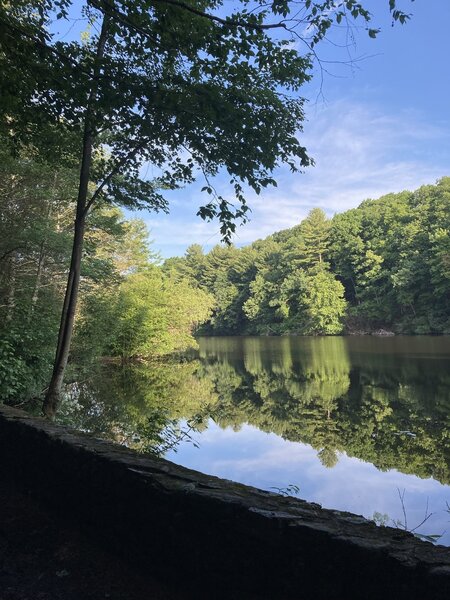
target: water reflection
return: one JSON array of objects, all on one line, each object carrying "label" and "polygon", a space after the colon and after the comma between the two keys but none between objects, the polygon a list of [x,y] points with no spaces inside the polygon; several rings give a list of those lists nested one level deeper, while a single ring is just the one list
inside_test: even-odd
[{"label": "water reflection", "polygon": [[335,466],[338,450],[375,464],[380,470],[393,468],[422,477],[432,477],[444,483],[450,483],[450,382],[449,369],[450,346],[448,338],[396,338],[392,339],[334,337],[330,338],[205,338],[201,341],[202,377],[213,381],[219,397],[216,421],[223,427],[249,423],[264,431],[273,432],[288,440],[308,443],[317,450],[324,466]]},{"label": "water reflection", "polygon": [[273,432],[287,440],[307,443],[317,450],[323,464],[328,467],[336,465],[338,451],[372,463],[381,469],[393,468],[422,477],[432,477],[444,483],[450,483],[450,375],[449,370],[450,344],[448,338],[397,338],[391,339],[357,338],[201,338],[199,358],[181,362],[154,362],[146,365],[104,366],[90,380],[71,385],[58,420],[82,430],[126,444],[140,450],[150,450],[164,446],[168,426],[175,430],[179,420],[194,422],[200,431],[210,417],[223,428],[231,426],[236,431],[246,422],[265,432]]},{"label": "water reflection", "polygon": [[[101,367],[86,380],[74,383],[68,386],[63,403],[57,416],[57,421],[98,437],[115,441],[139,451],[162,454],[182,440],[191,440],[189,429],[200,431],[205,427],[212,409],[211,405],[216,398],[212,382],[197,376],[199,362],[194,360],[185,362],[170,361],[162,362],[155,361],[144,365],[137,364],[117,365],[111,364]],[[180,426],[180,420],[192,419],[192,427]]]},{"label": "water reflection", "polygon": [[[328,505],[371,515],[367,490],[390,490],[397,496],[396,487],[405,484],[393,470],[416,477],[407,481],[416,495],[415,510],[420,512],[426,503],[425,493],[436,494],[436,486],[450,484],[450,338],[342,338],[274,338],[235,337],[231,338],[201,338],[199,354],[184,362],[156,362],[149,365],[105,366],[90,381],[72,384],[58,420],[98,436],[112,439],[141,451],[155,451],[190,467],[267,488],[295,484],[300,486],[300,495]],[[443,508],[450,497],[450,490],[441,486],[440,496]],[[388,512],[381,495],[372,510]],[[291,458],[295,456],[296,472],[289,471]],[[178,457],[172,452],[180,441]],[[186,442],[200,443],[200,450]]]}]

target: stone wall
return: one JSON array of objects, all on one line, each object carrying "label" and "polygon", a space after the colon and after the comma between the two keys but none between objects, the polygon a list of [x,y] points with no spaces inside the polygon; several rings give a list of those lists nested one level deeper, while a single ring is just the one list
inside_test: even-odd
[{"label": "stone wall", "polygon": [[237,598],[306,599],[317,600],[401,598],[428,600],[450,597],[450,550],[420,541],[410,534],[391,528],[380,528],[356,515],[321,508],[317,505],[293,498],[287,498],[183,468],[165,460],[141,456],[110,443],[90,438],[8,407],[0,406],[0,476],[17,482],[51,509],[76,522],[96,540],[108,544],[142,568],[148,566],[162,577],[176,579],[188,588],[198,591],[198,598]]}]

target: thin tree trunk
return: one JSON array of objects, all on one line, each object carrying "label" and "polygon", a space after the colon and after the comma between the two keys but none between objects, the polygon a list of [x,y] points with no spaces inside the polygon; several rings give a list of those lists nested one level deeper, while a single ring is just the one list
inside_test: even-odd
[{"label": "thin tree trunk", "polygon": [[92,84],[86,108],[79,186],[71,261],[68,279],[61,317],[58,341],[52,377],[43,404],[43,414],[49,418],[53,418],[59,406],[65,371],[69,355],[78,296],[82,253],[88,201],[88,189],[92,164],[92,154],[94,134],[94,122],[95,104],[98,87],[98,79],[108,34],[108,17],[104,15],[97,46],[95,64],[92,76]]},{"label": "thin tree trunk", "polygon": [[[29,313],[30,318],[33,316],[37,303],[41,286],[42,278],[44,270],[44,266],[46,261],[46,247],[48,236],[46,234],[41,242],[39,249],[39,255],[36,276],[31,302],[31,305]],[[47,223],[50,223],[51,216],[53,211],[52,201],[49,201],[46,217]],[[53,194],[56,194],[57,190],[58,173],[55,172],[53,184]]]},{"label": "thin tree trunk", "polygon": [[16,304],[16,271],[17,253],[12,251],[9,258],[9,273],[8,280],[7,307],[7,312],[6,319],[8,322],[12,321],[15,308]]},{"label": "thin tree trunk", "polygon": [[69,354],[78,295],[80,276],[81,260],[85,226],[85,216],[77,217],[75,224],[74,240],[69,275],[61,318],[57,349],[55,359],[52,377],[44,402],[43,409],[45,415],[50,418],[54,417],[59,406],[62,387]]},{"label": "thin tree trunk", "polygon": [[356,301],[359,306],[360,302],[356,287],[354,279],[351,277],[350,276],[350,281],[351,281],[354,292],[354,296]]},{"label": "thin tree trunk", "polygon": [[38,299],[41,286],[42,274],[43,274],[45,259],[45,241],[42,241],[40,247],[38,263],[36,275],[35,283],[31,300],[30,317],[32,316],[36,307]]}]

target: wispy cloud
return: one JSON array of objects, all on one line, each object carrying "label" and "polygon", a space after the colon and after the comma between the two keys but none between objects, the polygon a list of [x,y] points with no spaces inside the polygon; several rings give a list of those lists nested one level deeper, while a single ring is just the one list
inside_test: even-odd
[{"label": "wispy cloud", "polygon": [[[306,216],[310,209],[317,206],[322,208],[330,215],[356,206],[365,199],[378,197],[386,193],[418,188],[422,184],[433,183],[441,176],[448,174],[450,158],[447,141],[450,133],[450,122],[430,123],[418,112],[406,109],[396,114],[387,114],[375,106],[343,100],[329,104],[311,108],[308,121],[301,136],[301,143],[306,146],[317,164],[302,174],[292,174],[282,167],[277,174],[278,187],[266,190],[259,196],[248,194],[248,200],[252,210],[250,223],[238,228],[234,243],[241,245],[266,236],[275,231],[295,225]],[[220,241],[218,223],[203,223],[196,215],[198,206],[204,202],[198,186],[194,185],[176,193],[170,216],[149,215],[146,219],[157,247],[166,256],[182,253],[190,243],[199,243],[208,248]],[[217,183],[218,188],[225,188],[225,180],[219,177]]]}]

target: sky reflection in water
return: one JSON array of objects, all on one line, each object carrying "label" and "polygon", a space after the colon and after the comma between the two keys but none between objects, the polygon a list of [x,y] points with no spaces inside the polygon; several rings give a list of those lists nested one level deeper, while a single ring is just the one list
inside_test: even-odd
[{"label": "sky reflection in water", "polygon": [[450,513],[446,511],[446,502],[450,502],[450,486],[443,485],[431,478],[422,479],[413,475],[406,475],[394,469],[386,472],[378,470],[374,465],[339,452],[339,461],[333,468],[327,469],[321,463],[316,450],[309,445],[285,440],[273,433],[265,433],[250,425],[245,425],[237,432],[230,427],[223,429],[210,420],[206,431],[193,436],[199,448],[190,443],[183,443],[176,451],[170,450],[165,457],[174,462],[202,472],[272,491],[283,490],[293,484],[299,487],[298,497],[320,504],[324,507],[352,512],[370,518],[376,513],[387,514],[392,519],[404,520],[401,501],[397,492],[405,490],[404,502],[407,514],[408,528],[412,528],[422,522],[428,503],[428,511],[434,513],[418,532],[425,534],[444,534],[438,543],[450,546]]}]

